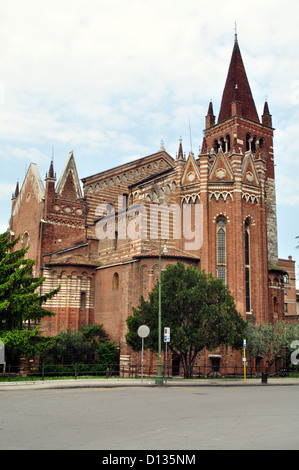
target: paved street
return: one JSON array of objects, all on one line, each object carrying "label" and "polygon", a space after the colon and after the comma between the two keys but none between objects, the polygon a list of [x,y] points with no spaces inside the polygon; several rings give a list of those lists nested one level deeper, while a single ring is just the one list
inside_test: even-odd
[{"label": "paved street", "polygon": [[262,387],[175,387],[165,388],[135,387],[64,389],[30,389],[0,390],[1,413],[0,418],[0,449],[38,449],[153,450],[252,449],[299,449],[299,411],[298,402],[299,390],[298,386],[280,386]]}]

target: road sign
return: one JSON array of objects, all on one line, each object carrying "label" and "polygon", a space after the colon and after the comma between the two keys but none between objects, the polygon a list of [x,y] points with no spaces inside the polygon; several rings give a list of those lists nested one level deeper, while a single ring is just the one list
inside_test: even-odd
[{"label": "road sign", "polygon": [[169,341],[170,343],[170,328],[164,328],[164,342],[168,343]]},{"label": "road sign", "polygon": [[143,360],[144,342],[144,338],[145,338],[149,335],[150,331],[149,327],[146,325],[141,325],[138,329],[138,334],[140,338],[141,336],[142,342],[142,362],[141,379],[142,384],[143,382]]},{"label": "road sign", "polygon": [[246,349],[246,339],[243,339],[243,357],[242,361],[243,359],[244,373],[244,383],[246,383],[246,364],[247,366],[246,359],[246,353],[245,355]]},{"label": "road sign", "polygon": [[138,333],[139,337],[144,338],[145,338],[149,335],[150,331],[149,327],[145,325],[143,325],[138,328]]}]

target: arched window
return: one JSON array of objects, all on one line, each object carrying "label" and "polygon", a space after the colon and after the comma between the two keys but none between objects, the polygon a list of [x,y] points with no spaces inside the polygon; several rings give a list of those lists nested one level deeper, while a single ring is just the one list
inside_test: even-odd
[{"label": "arched window", "polygon": [[86,308],[86,292],[81,292],[80,297],[80,308]]},{"label": "arched window", "polygon": [[251,149],[251,144],[252,138],[250,134],[248,132],[246,135],[246,151],[252,150]]},{"label": "arched window", "polygon": [[246,219],[245,224],[245,241],[244,239],[245,245],[245,282],[246,304],[246,311],[247,313],[251,313],[251,299],[250,278],[250,226],[248,221]]},{"label": "arched window", "polygon": [[251,148],[252,152],[255,153],[256,153],[256,147],[257,137],[255,136],[252,141]]},{"label": "arched window", "polygon": [[227,147],[226,150],[227,152],[230,151],[231,147],[230,142],[230,135],[228,134],[227,133],[226,138]]},{"label": "arched window", "polygon": [[116,252],[118,245],[118,233],[119,232],[115,231],[114,245],[114,249]]},{"label": "arched window", "polygon": [[226,222],[224,218],[220,218],[217,222],[217,276],[218,278],[223,280],[224,283],[226,283],[226,257],[227,259],[226,252]]},{"label": "arched window", "polygon": [[214,141],[214,149],[215,153],[218,153],[219,147],[220,147],[219,144],[218,140],[216,138]]},{"label": "arched window", "polygon": [[23,234],[22,241],[23,247],[26,248],[29,246],[30,236],[29,238],[29,234],[30,233],[26,232]]},{"label": "arched window", "polygon": [[118,273],[114,273],[113,278],[113,289],[118,289],[119,287],[119,277]]},{"label": "arched window", "polygon": [[[29,247],[30,237],[28,232],[27,231],[23,234],[22,238],[22,242],[23,248],[27,249]],[[28,250],[25,254],[24,258],[27,259],[28,257]]]}]

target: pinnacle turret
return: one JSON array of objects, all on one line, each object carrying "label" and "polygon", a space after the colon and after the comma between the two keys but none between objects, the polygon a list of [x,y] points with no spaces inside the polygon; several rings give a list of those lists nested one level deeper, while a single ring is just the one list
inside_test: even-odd
[{"label": "pinnacle turret", "polygon": [[269,111],[269,107],[268,104],[267,99],[265,101],[263,113],[262,118],[262,124],[269,127],[272,127],[272,116]]}]

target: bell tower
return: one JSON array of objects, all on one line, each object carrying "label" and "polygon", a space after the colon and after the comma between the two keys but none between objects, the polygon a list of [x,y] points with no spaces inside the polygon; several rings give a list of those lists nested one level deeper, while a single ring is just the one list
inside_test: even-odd
[{"label": "bell tower", "polygon": [[264,167],[265,173],[265,199],[267,222],[267,241],[269,264],[277,266],[278,260],[275,182],[274,165],[272,118],[267,100],[265,102],[261,121],[258,115],[240,51],[237,34],[235,34],[234,46],[223,93],[217,122],[210,102],[206,119],[206,128],[204,132],[204,140],[203,149],[207,149],[211,153],[218,153],[220,149],[233,160],[232,154],[239,154],[243,163],[248,152],[252,153],[255,166],[260,168]]},{"label": "bell tower", "polygon": [[263,113],[260,120],[255,104],[239,46],[237,35],[235,34],[233,49],[221,101],[218,117],[214,114],[212,101],[208,104],[203,141],[199,158],[201,190],[200,200],[203,205],[203,213],[204,239],[201,252],[201,266],[228,285],[235,299],[237,307],[247,320],[258,323],[269,320],[269,265],[277,267],[278,263],[274,164],[272,118],[267,100],[264,104]]}]

